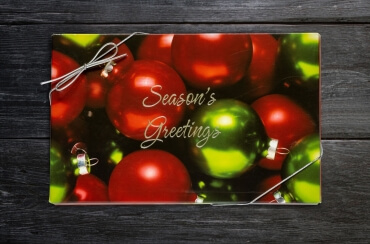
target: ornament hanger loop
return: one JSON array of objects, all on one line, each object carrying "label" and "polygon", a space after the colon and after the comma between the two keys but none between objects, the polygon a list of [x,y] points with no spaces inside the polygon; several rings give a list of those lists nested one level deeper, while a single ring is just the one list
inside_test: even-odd
[{"label": "ornament hanger loop", "polygon": [[286,155],[290,153],[290,150],[287,148],[282,148],[278,147],[276,151],[276,153],[282,155]]},{"label": "ornament hanger loop", "polygon": [[[127,53],[116,56],[118,52],[118,47],[123,43],[135,35],[142,34],[148,34],[141,32],[135,32],[130,35],[121,41],[117,44],[111,42],[107,43],[100,48],[95,55],[89,62],[70,72],[57,78],[39,83],[43,85],[50,83],[58,82],[55,87],[50,90],[49,95],[49,101],[51,106],[51,96],[52,92],[56,91],[58,92],[62,91],[72,85],[84,71],[90,68],[104,64],[113,62],[115,60],[123,58],[127,56]],[[109,72],[107,66],[104,69],[104,71]],[[103,58],[105,56],[112,52],[110,56]],[[108,48],[105,52],[102,51]],[[99,54],[102,53],[104,54]]]},{"label": "ornament hanger loop", "polygon": [[89,157],[85,149],[82,148],[80,148],[86,146],[82,143],[76,143],[72,148],[71,153],[77,156],[77,166],[79,170],[79,174],[82,175],[89,174],[89,171],[91,167],[99,163],[99,159],[97,158],[89,158]]},{"label": "ornament hanger loop", "polygon": [[[99,163],[99,159],[97,158],[90,158],[89,160],[88,158],[87,166],[89,166],[90,167],[95,165]],[[95,163],[92,163],[93,162]]]}]

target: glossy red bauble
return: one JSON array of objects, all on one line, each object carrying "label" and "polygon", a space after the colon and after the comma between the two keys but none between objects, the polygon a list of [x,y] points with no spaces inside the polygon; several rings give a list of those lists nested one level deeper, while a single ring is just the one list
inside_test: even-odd
[{"label": "glossy red bauble", "polygon": [[[266,178],[261,182],[257,185],[257,190],[259,195],[263,194],[268,190],[277,184],[281,182],[282,179],[281,178],[280,174],[275,174],[277,175],[273,175]],[[258,202],[269,203],[275,203],[276,201],[275,202],[274,192],[275,192],[281,187],[279,186],[277,187],[266,194],[258,200]]]},{"label": "glossy red bauble", "polygon": [[278,41],[274,37],[269,34],[252,34],[250,36],[252,41],[253,51],[252,60],[248,69],[245,76],[246,88],[245,92],[250,100],[256,99],[271,92],[274,87],[275,64],[277,56],[278,46]]},{"label": "glossy red bauble", "polygon": [[[104,73],[102,69],[95,69],[87,72],[88,87],[88,91],[86,103],[86,106],[92,108],[101,108],[105,106],[107,94],[114,83],[119,82],[126,73],[133,63],[134,59],[132,54],[128,47],[123,43],[118,46],[118,51],[117,55],[127,54],[127,56],[123,58],[116,61],[115,62],[112,67],[113,67],[112,71]],[[118,44],[120,41],[117,37],[112,42]],[[104,57],[109,57],[109,54],[106,56]]]},{"label": "glossy red bauble", "polygon": [[86,106],[92,108],[101,108],[105,106],[106,98],[108,92],[112,86],[105,78],[101,76],[101,70],[95,70],[87,73],[88,85],[88,93],[86,102]]},{"label": "glossy red bauble", "polygon": [[192,203],[196,203],[198,200],[198,195],[194,192],[190,191],[192,192],[188,193],[187,202]]},{"label": "glossy red bauble", "polygon": [[[172,104],[175,98],[181,97],[186,98],[186,89],[179,75],[170,67],[162,62],[150,60],[139,60],[134,63],[123,79],[113,86],[108,95],[106,109],[109,117],[112,123],[121,133],[130,138],[138,140],[146,140],[148,135],[153,137],[159,126],[163,121],[163,126],[171,128],[177,125],[181,120],[183,116],[185,108],[185,102],[180,105]],[[147,126],[151,121],[153,126]]]},{"label": "glossy red bauble", "polygon": [[79,175],[77,179],[75,187],[69,201],[86,202],[104,202],[109,201],[108,194],[108,189],[104,182],[95,176],[91,174],[88,174],[84,175]]},{"label": "glossy red bauble", "polygon": [[109,196],[111,201],[132,202],[182,202],[189,201],[189,195],[191,184],[190,178],[186,169],[179,159],[167,152],[159,150],[144,150],[131,153],[122,159],[120,163],[116,166],[111,175],[109,183]]},{"label": "glossy red bauble", "polygon": [[241,80],[250,63],[252,55],[252,45],[249,35],[237,34],[196,34],[194,35],[175,35],[172,44],[172,61],[175,68],[191,86],[201,89],[223,87],[231,85]]},{"label": "glossy red bauble", "polygon": [[87,122],[83,119],[81,115],[67,125],[62,127],[52,128],[51,133],[51,137],[57,140],[63,146],[67,148],[71,148],[72,146],[78,142],[88,141],[89,137],[89,130]]},{"label": "glossy red bauble", "polygon": [[[117,82],[120,82],[122,78],[126,73],[134,62],[134,58],[133,55],[130,50],[125,43],[123,43],[118,46],[118,51],[117,56],[124,54],[127,54],[127,56],[121,59],[114,61],[113,69],[112,71],[107,73],[106,80],[111,84],[113,84]],[[117,44],[122,41],[121,40],[117,38],[115,38],[112,42],[116,44]]]},{"label": "glossy red bauble", "polygon": [[[259,115],[265,127],[267,134],[270,138],[278,139],[278,148],[285,148],[289,149],[294,143],[303,137],[314,132],[316,128],[314,122],[309,114],[295,102],[289,98],[285,96],[277,94],[271,94],[258,99],[252,103],[252,107]],[[280,170],[284,159],[285,159],[285,155],[279,155],[277,154],[274,160],[262,159],[259,161],[259,165],[264,168],[274,170]]]},{"label": "glossy red bauble", "polygon": [[148,59],[160,61],[165,63],[170,66],[172,66],[171,49],[172,42],[174,35],[175,34],[162,34],[160,35],[149,35],[145,37],[145,38],[140,45],[140,46],[137,53],[137,59]]},{"label": "glossy red bauble", "polygon": [[[74,83],[65,89],[61,91],[53,91],[51,95],[51,127],[61,127],[66,125],[72,121],[80,114],[84,107],[87,95],[86,82],[86,78],[84,74],[81,74],[74,82]],[[52,53],[52,59],[51,78],[54,79],[62,76],[80,67],[76,61],[69,57],[59,52],[54,50]],[[52,89],[56,86],[57,82],[52,83]]]}]

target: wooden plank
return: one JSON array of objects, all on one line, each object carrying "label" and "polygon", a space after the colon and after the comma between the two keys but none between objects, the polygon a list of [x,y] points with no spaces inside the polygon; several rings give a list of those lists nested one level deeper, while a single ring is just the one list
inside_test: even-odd
[{"label": "wooden plank", "polygon": [[[71,0],[57,1],[39,0],[35,1],[3,0],[0,4],[0,211],[0,242],[19,243],[76,243],[134,242],[147,243],[204,243],[289,242],[368,243],[370,238],[369,205],[369,184],[368,149],[370,145],[370,87],[369,50],[370,2],[365,0],[261,1],[225,0],[205,1],[129,0],[93,1]],[[39,82],[50,78],[51,33],[130,33],[135,31],[142,31],[151,33],[240,32],[319,32],[322,36],[322,130],[324,153],[322,163],[323,203],[318,206],[258,206],[236,207],[179,206],[54,206],[48,203],[49,173],[49,121],[48,88],[39,86]]]},{"label": "wooden plank", "polygon": [[87,33],[91,32],[104,33],[130,33],[136,31],[142,31],[152,33],[164,33],[168,32],[183,33],[206,32],[270,32],[274,33],[285,32],[320,32],[322,37],[322,138],[370,138],[370,128],[368,124],[370,116],[370,88],[369,75],[370,45],[368,32],[370,25],[306,25],[302,26],[292,25],[222,25],[215,24],[211,25],[34,25],[0,26],[0,31],[3,35],[0,41],[0,62],[2,71],[0,75],[1,88],[0,97],[0,138],[44,138],[49,137],[49,124],[48,87],[39,85],[40,82],[50,78],[50,67],[51,33]]},{"label": "wooden plank", "polygon": [[344,0],[336,1],[332,0],[296,1],[291,0],[281,1],[268,0],[264,1],[246,1],[242,0],[226,1],[220,0],[203,2],[199,0],[193,1],[169,1],[163,0],[157,1],[139,0],[121,1],[117,0],[105,1],[74,1],[70,0],[56,1],[39,0],[30,2],[6,0],[0,3],[0,23],[11,24],[38,23],[73,23],[77,24],[92,23],[114,24],[129,23],[242,23],[301,23],[314,22],[318,23],[329,22],[369,22],[370,5],[368,1],[358,0]]},{"label": "wooden plank", "polygon": [[52,243],[59,242],[112,242],[177,243],[200,242],[214,243],[279,242],[283,241],[306,242],[318,241],[333,243],[346,242],[367,243],[370,237],[369,211],[367,210],[370,189],[368,182],[370,172],[367,160],[370,140],[323,140],[324,156],[322,162],[323,203],[318,206],[233,206],[223,207],[198,206],[54,206],[48,203],[48,150],[49,142],[45,139],[20,139],[18,140],[0,140],[0,195],[1,229],[0,227],[1,242],[29,242],[33,243],[46,242]]}]

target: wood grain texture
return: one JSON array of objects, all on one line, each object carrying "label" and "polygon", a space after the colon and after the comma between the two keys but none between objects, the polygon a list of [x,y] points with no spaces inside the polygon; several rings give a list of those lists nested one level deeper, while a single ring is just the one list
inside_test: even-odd
[{"label": "wood grain texture", "polygon": [[[142,31],[152,33],[165,33],[169,32],[182,33],[207,32],[270,32],[274,33],[291,32],[320,32],[322,40],[322,138],[340,138],[363,139],[370,138],[370,127],[368,126],[370,117],[370,79],[369,62],[370,58],[369,25],[306,25],[297,27],[293,25],[246,25],[242,24],[206,25],[159,25],[154,25],[30,25],[0,26],[0,32],[4,34],[0,41],[0,58],[1,68],[7,71],[0,73],[1,90],[0,95],[0,138],[45,138],[49,136],[49,125],[48,86],[39,86],[39,82],[50,79],[50,64],[51,34],[56,33],[87,33],[91,32],[104,33],[130,33],[136,31]],[[21,106],[26,102],[28,106]],[[13,45],[16,39],[17,45]]]},{"label": "wood grain texture", "polygon": [[[17,140],[0,140],[0,159],[2,163],[0,167],[0,210],[1,214],[0,235],[2,242],[57,243],[61,242],[96,243],[106,242],[175,243],[238,243],[257,242],[261,243],[302,242],[326,241],[331,243],[346,242],[366,243],[370,238],[367,206],[370,195],[368,180],[370,176],[368,162],[364,160],[368,155],[370,141],[356,140],[339,141],[337,140],[323,141],[324,155],[322,162],[323,203],[318,206],[267,206],[257,205],[240,207],[181,206],[54,206],[48,203],[48,150],[49,142],[45,139],[21,139]],[[27,151],[28,155],[20,154],[20,149]]]},{"label": "wood grain texture", "polygon": [[7,0],[0,3],[0,22],[8,24],[37,23],[101,23],[105,24],[136,23],[223,23],[279,23],[336,22],[351,22],[360,23],[369,21],[370,2],[365,0],[342,0],[338,1],[332,0],[296,1],[292,0],[278,1],[271,0],[261,1],[256,0],[248,1],[243,0],[225,1],[220,0],[212,1],[192,1],[186,0],[174,1],[162,0],[158,1],[150,0],[139,0],[121,1],[117,0],[92,2],[83,0],[75,1],[68,0],[60,1],[50,1],[46,0],[32,1],[21,1]]},{"label": "wood grain texture", "polygon": [[[0,196],[0,242],[21,243],[194,243],[300,243],[317,242],[340,243],[368,243],[370,238],[369,207],[369,186],[370,110],[370,43],[370,2],[366,0],[262,1],[231,0],[201,1],[133,0],[61,1],[39,0],[35,1],[3,0],[0,4]],[[257,205],[240,207],[180,206],[54,206],[48,203],[49,175],[49,123],[48,88],[38,83],[50,78],[51,33],[130,33],[136,31],[142,31],[151,33],[242,32],[320,32],[322,40],[322,130],[324,153],[322,164],[323,203],[318,206],[265,206]]]}]

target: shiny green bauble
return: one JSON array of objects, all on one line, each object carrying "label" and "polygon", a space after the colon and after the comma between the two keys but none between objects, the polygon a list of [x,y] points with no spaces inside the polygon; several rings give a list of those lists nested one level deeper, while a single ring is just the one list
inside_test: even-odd
[{"label": "shiny green bauble", "polygon": [[[320,159],[319,159],[284,183],[285,193],[285,197],[290,196],[294,202],[309,203],[321,203],[320,171],[321,173]],[[282,168],[282,179],[284,179],[291,175],[306,165],[319,157],[321,153],[320,142],[320,138],[318,134],[312,134],[302,139],[295,145],[291,149],[290,153],[284,162]]]},{"label": "shiny green bauble", "polygon": [[63,37],[78,45],[82,47],[86,47],[98,41],[98,40],[100,36],[99,34],[62,34]]},{"label": "shiny green bauble", "polygon": [[279,79],[283,82],[285,86],[296,85],[311,89],[315,89],[319,86],[320,68],[320,63],[319,59],[320,51],[320,35],[317,33],[293,33],[284,35],[279,39],[278,58]]},{"label": "shiny green bauble", "polygon": [[205,129],[208,127],[211,131],[218,131],[219,133],[209,137],[205,144],[204,138],[196,136],[190,138],[189,142],[190,146],[190,153],[194,162],[198,165],[202,172],[213,177],[226,179],[238,177],[249,169],[255,162],[258,156],[266,150],[268,146],[268,140],[263,125],[255,111],[248,105],[233,99],[216,100],[211,106],[205,105],[199,108],[194,114],[192,118],[195,126]]},{"label": "shiny green bauble", "polygon": [[210,203],[219,202],[217,203],[226,202],[234,202],[241,201],[241,197],[237,189],[237,183],[232,179],[220,179],[208,176],[202,174],[195,180],[192,187],[198,195],[198,199],[201,199],[202,203]]},{"label": "shiny green bauble", "polygon": [[67,174],[68,174],[67,170],[60,147],[56,143],[52,141],[50,151],[50,182],[49,203],[59,203],[63,201],[67,195],[69,190],[68,178]]}]

